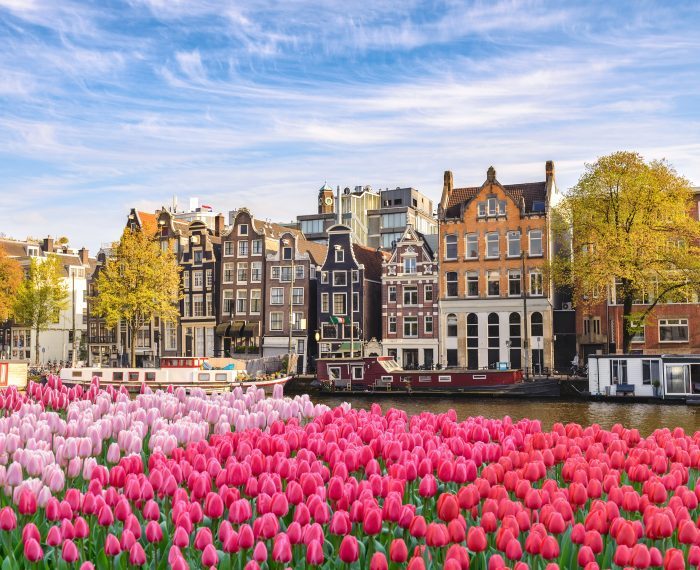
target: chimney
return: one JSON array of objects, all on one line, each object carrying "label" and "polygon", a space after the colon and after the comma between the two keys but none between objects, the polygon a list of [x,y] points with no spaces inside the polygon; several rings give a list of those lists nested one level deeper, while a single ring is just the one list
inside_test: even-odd
[{"label": "chimney", "polygon": [[43,243],[41,248],[43,252],[48,253],[53,253],[54,251],[54,242],[53,238],[49,237],[43,239]]},{"label": "chimney", "polygon": [[448,170],[444,172],[444,176],[443,193],[446,193],[448,195],[452,193],[453,187],[453,176],[452,172]]},{"label": "chimney", "polygon": [[78,254],[82,264],[86,266],[89,265],[89,252],[87,248],[83,247],[78,252]]},{"label": "chimney", "polygon": [[225,219],[222,213],[216,214],[214,225],[214,236],[222,236],[224,232],[225,223]]},{"label": "chimney", "polygon": [[546,161],[546,181],[553,179],[555,175],[555,171],[554,162],[550,160]]}]

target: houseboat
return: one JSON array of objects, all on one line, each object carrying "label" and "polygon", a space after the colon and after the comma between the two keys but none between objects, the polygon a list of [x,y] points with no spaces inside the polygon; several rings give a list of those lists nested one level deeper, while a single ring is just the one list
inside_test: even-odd
[{"label": "houseboat", "polygon": [[375,356],[371,357],[338,359],[318,359],[317,364],[317,375],[322,391],[330,393],[361,395],[366,394],[402,394],[422,395],[439,394],[485,396],[542,397],[556,397],[560,395],[559,382],[553,379],[528,382],[524,381],[522,370],[504,369],[494,369],[474,370],[449,368],[440,370],[403,370],[392,356]]},{"label": "houseboat", "polygon": [[607,354],[605,355],[590,355],[588,361],[588,382],[589,392],[592,398],[631,399],[659,399],[692,403],[700,403],[700,355],[681,355],[663,354],[659,355],[639,354]]},{"label": "houseboat", "polygon": [[276,384],[284,385],[292,377],[282,373],[249,376],[245,368],[241,366],[230,365],[223,368],[212,368],[207,358],[173,357],[171,358],[160,358],[160,368],[103,368],[99,367],[63,368],[59,376],[65,385],[89,384],[96,376],[102,385],[111,385],[115,387],[125,386],[132,392],[140,391],[142,383],[154,389],[165,389],[169,387],[202,388],[209,393],[227,391],[237,386],[244,388],[253,387],[260,387],[270,394]]},{"label": "houseboat", "polygon": [[28,376],[28,366],[26,362],[14,361],[6,361],[0,360],[0,388],[5,388],[10,386],[14,386],[20,390],[26,389]]}]

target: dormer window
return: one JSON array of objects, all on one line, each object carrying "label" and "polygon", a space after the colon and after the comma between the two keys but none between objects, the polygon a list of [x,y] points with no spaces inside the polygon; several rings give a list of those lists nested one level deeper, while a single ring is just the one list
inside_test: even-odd
[{"label": "dormer window", "polygon": [[478,217],[492,217],[505,215],[506,204],[504,200],[499,200],[494,196],[488,198],[486,202],[480,202],[478,205]]},{"label": "dormer window", "polygon": [[335,262],[344,262],[344,250],[340,249],[336,249],[335,252]]},{"label": "dormer window", "polygon": [[194,264],[201,264],[202,262],[202,251],[200,250],[195,250],[193,253],[193,260]]},{"label": "dormer window", "polygon": [[416,261],[417,263],[416,257],[406,257],[403,261],[403,274],[416,274]]},{"label": "dormer window", "polygon": [[283,255],[282,259],[285,260],[291,260],[292,258],[292,248],[290,247],[284,247],[283,250]]},{"label": "dormer window", "polygon": [[541,213],[545,212],[545,205],[544,201],[540,201],[536,200],[537,201],[533,201],[532,210],[535,213]]},{"label": "dormer window", "polygon": [[39,251],[37,247],[27,247],[27,255],[31,257],[34,257],[38,256],[38,251]]},{"label": "dormer window", "polygon": [[241,236],[247,236],[248,234],[248,224],[240,224],[238,228],[238,235]]}]

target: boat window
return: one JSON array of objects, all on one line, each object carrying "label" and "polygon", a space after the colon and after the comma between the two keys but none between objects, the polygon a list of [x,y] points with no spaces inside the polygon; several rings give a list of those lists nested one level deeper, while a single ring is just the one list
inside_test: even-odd
[{"label": "boat window", "polygon": [[93,371],[92,374],[93,377],[103,377],[103,372],[101,371]]},{"label": "boat window", "polygon": [[227,381],[228,378],[226,373],[216,373],[215,376],[215,380],[219,382],[222,382]]},{"label": "boat window", "polygon": [[198,380],[201,381],[209,381],[210,376],[209,373],[199,373],[198,376]]},{"label": "boat window", "polygon": [[82,376],[82,371],[72,371],[72,377],[75,378],[81,378]]},{"label": "boat window", "polygon": [[431,376],[419,376],[419,382],[430,382],[431,380]]},{"label": "boat window", "polygon": [[382,376],[381,378],[381,382],[384,383],[390,383],[393,381],[393,377],[391,376]]},{"label": "boat window", "polygon": [[123,379],[123,372],[113,372],[113,380],[116,381],[122,381]]},{"label": "boat window", "polygon": [[473,380],[484,380],[488,377],[484,374],[474,374],[472,377]]},{"label": "boat window", "polygon": [[361,366],[354,366],[352,369],[353,376],[353,380],[359,380],[363,379],[363,367]]},{"label": "boat window", "polygon": [[139,372],[135,371],[131,371],[128,373],[128,377],[129,381],[138,381],[139,377]]},{"label": "boat window", "polygon": [[155,381],[156,379],[156,373],[154,372],[147,372],[146,371],[145,376],[146,381]]},{"label": "boat window", "polygon": [[441,382],[447,382],[447,383],[451,382],[451,376],[447,375],[441,375],[438,377],[438,381]]},{"label": "boat window", "polygon": [[340,371],[340,367],[328,367],[328,369],[329,379],[333,380],[340,379],[341,374]]}]

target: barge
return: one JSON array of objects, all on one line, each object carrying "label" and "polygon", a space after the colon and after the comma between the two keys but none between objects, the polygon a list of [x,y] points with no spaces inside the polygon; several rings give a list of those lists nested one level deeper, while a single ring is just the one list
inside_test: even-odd
[{"label": "barge", "polygon": [[422,395],[446,395],[539,398],[560,397],[560,382],[556,379],[539,379],[529,382],[525,382],[522,370],[507,369],[503,370],[488,369],[482,370],[473,370],[453,368],[437,370],[403,370],[392,356],[375,356],[374,357],[318,359],[317,364],[317,375],[321,391],[328,394],[347,395],[370,395],[389,394],[393,396],[401,394]]}]

